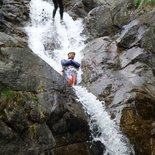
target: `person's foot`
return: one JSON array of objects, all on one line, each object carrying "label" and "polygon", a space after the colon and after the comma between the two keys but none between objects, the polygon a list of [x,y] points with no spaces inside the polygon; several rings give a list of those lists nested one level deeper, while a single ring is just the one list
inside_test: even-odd
[{"label": "person's foot", "polygon": [[63,26],[65,24],[62,18],[60,21],[60,22]]},{"label": "person's foot", "polygon": [[53,19],[52,17],[52,23],[56,22],[55,21],[54,17]]}]

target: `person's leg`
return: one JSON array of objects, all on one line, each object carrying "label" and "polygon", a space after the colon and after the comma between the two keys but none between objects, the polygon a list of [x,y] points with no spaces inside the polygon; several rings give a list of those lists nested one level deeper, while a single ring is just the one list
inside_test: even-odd
[{"label": "person's leg", "polygon": [[55,18],[55,16],[58,6],[57,0],[53,0],[54,6],[53,14],[53,18]]},{"label": "person's leg", "polygon": [[58,2],[60,10],[60,17],[62,21],[63,19],[63,10],[64,12],[63,0],[58,0]]},{"label": "person's leg", "polygon": [[72,78],[72,84],[75,85],[76,85],[77,81],[77,79],[75,75],[73,75]]}]

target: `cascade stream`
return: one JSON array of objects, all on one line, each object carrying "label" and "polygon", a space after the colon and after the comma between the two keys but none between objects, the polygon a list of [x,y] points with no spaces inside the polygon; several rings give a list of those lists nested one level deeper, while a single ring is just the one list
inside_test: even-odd
[{"label": "cascade stream", "polygon": [[[26,31],[28,35],[29,39],[29,46],[32,50],[37,55],[46,62],[58,72],[61,74],[61,65],[60,63],[61,59],[67,58],[67,54],[70,50],[76,52],[76,56],[75,61],[81,62],[83,55],[81,51],[85,46],[84,41],[86,37],[79,35],[82,33],[83,27],[82,22],[82,18],[75,21],[65,12],[64,15],[64,24],[60,24],[59,10],[57,11],[55,21],[52,20],[53,4],[42,0],[31,0],[30,5],[30,11],[31,23],[26,27]],[[86,114],[88,114],[89,118],[89,125],[92,132],[93,139],[95,141],[99,141],[105,145],[106,149],[105,155],[130,155],[135,153],[132,148],[128,142],[127,138],[120,132],[118,127],[114,121],[110,119],[110,115],[106,111],[104,105],[104,101],[100,102],[93,94],[87,91],[87,89],[79,85],[73,87],[75,92],[83,106]],[[80,81],[82,72],[83,71],[79,70],[78,81]],[[93,133],[94,129],[97,130],[97,134]]]}]

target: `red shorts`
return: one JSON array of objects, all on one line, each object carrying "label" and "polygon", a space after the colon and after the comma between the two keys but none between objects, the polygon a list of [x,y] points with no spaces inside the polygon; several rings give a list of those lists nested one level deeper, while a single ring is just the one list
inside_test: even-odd
[{"label": "red shorts", "polygon": [[77,79],[75,75],[73,75],[69,78],[67,78],[67,81],[70,86],[75,85],[76,85],[77,81]]}]

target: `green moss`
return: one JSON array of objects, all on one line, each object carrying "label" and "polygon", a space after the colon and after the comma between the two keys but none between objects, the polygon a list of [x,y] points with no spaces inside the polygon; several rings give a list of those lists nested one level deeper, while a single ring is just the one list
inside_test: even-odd
[{"label": "green moss", "polygon": [[4,97],[8,98],[11,98],[15,96],[15,92],[8,88],[4,89],[0,94],[1,99],[2,98]]},{"label": "green moss", "polygon": [[3,89],[0,93],[0,111],[3,111],[5,109],[10,110],[14,109],[17,105],[23,105],[24,103],[23,99],[24,101],[23,94],[20,92],[14,91],[9,88],[7,88]]},{"label": "green moss", "polygon": [[138,8],[143,5],[144,7],[149,5],[150,6],[154,6],[155,4],[155,0],[134,0],[134,5],[135,3],[136,8]]},{"label": "green moss", "polygon": [[17,93],[8,88],[6,88],[2,90],[0,94],[0,100],[1,106],[5,106],[4,107],[13,102],[13,100],[16,94]]}]

